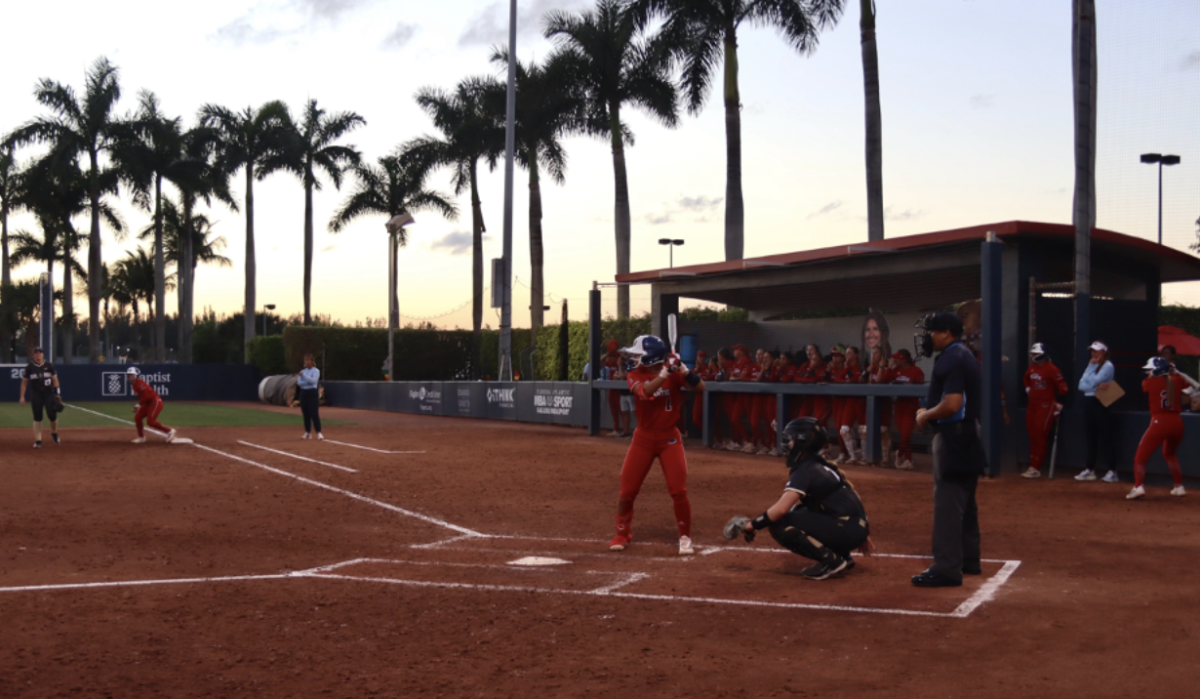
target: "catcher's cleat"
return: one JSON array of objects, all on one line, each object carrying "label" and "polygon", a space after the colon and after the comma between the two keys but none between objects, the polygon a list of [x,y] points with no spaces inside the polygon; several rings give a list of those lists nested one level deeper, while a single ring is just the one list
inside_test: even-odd
[{"label": "catcher's cleat", "polygon": [[143,444],[147,441],[145,437],[144,436],[140,436],[131,441],[133,442],[131,443],[138,444]]},{"label": "catcher's cleat", "polygon": [[692,555],[695,553],[692,541],[689,536],[681,536],[679,542],[679,555],[683,556],[688,555]]},{"label": "catcher's cleat", "polygon": [[171,429],[168,433],[166,437],[166,442],[171,442],[175,439],[176,433],[176,429]]},{"label": "catcher's cleat", "polygon": [[849,567],[850,563],[848,560],[834,554],[832,554],[829,558],[805,569],[802,574],[805,578],[813,580],[824,580],[837,574]]},{"label": "catcher's cleat", "polygon": [[609,542],[609,550],[617,552],[622,551],[631,543],[631,539],[618,534]]},{"label": "catcher's cleat", "polygon": [[52,437],[53,443],[57,445],[61,443],[60,440],[59,435],[56,433],[52,433]]},{"label": "catcher's cleat", "polygon": [[33,445],[33,448],[41,448],[42,444],[41,440],[37,440]]}]

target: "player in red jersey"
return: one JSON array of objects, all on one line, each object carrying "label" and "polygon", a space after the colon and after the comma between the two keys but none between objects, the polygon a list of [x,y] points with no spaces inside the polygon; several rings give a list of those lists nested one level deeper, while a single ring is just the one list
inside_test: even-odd
[{"label": "player in red jersey", "polygon": [[657,336],[647,335],[637,337],[631,346],[620,352],[637,366],[628,372],[627,381],[636,401],[637,425],[622,467],[615,535],[609,545],[611,551],[623,551],[632,541],[631,523],[634,511],[634,501],[655,458],[659,460],[673,503],[675,518],[680,533],[679,555],[689,555],[694,552],[690,535],[691,513],[686,487],[687,471],[686,459],[677,425],[678,412],[681,408],[681,389],[685,384],[695,391],[704,391],[704,381],[689,371],[675,356],[669,356],[665,344]]},{"label": "player in red jersey", "polygon": [[139,370],[135,367],[129,367],[126,372],[132,390],[139,403],[133,408],[138,436],[132,443],[141,444],[146,442],[143,425],[143,421],[153,429],[164,434],[167,442],[173,441],[177,431],[160,424],[157,419],[163,408],[163,401],[152,387],[142,378]]},{"label": "player in red jersey", "polygon": [[[629,431],[630,415],[622,410],[621,403],[621,391],[609,390],[607,398],[613,423],[612,437],[621,437],[628,436]],[[601,377],[610,380],[619,380],[624,378],[621,372],[619,351],[619,342],[615,339],[609,339],[606,344],[606,353],[601,359]]]},{"label": "player in red jersey", "polygon": [[[838,418],[838,429],[839,435],[848,452],[848,464],[862,464],[862,447],[857,441],[857,427],[865,425],[866,421],[866,399],[859,397],[851,397],[846,399],[842,413]],[[857,347],[852,346],[845,349],[846,361],[845,365],[849,383],[854,384],[867,382],[867,376],[862,367],[859,357],[859,351]]]},{"label": "player in red jersey", "polygon": [[1031,361],[1024,376],[1024,387],[1028,397],[1026,417],[1028,438],[1030,443],[1030,467],[1021,475],[1026,478],[1037,478],[1041,476],[1041,467],[1046,454],[1048,440],[1063,406],[1060,401],[1070,390],[1061,371],[1050,360],[1043,343],[1035,343],[1030,350]]},{"label": "player in red jersey", "polygon": [[1143,391],[1148,394],[1151,422],[1139,444],[1135,457],[1135,486],[1125,497],[1131,500],[1145,496],[1144,482],[1146,463],[1161,444],[1164,459],[1169,467],[1175,486],[1170,492],[1177,497],[1185,494],[1180,463],[1175,454],[1184,436],[1184,429],[1180,413],[1182,409],[1184,381],[1172,368],[1170,362],[1160,356],[1150,358],[1143,368],[1149,374],[1142,384]]},{"label": "player in red jersey", "polygon": [[[774,416],[773,410],[774,396],[770,394],[759,394],[749,396],[751,406],[750,411],[751,429],[756,449],[753,453],[764,455],[770,454],[774,448],[774,442],[771,436],[770,423]],[[760,383],[768,383],[773,381],[773,358],[765,349],[759,349],[756,353],[757,364],[752,368],[749,380]]]},{"label": "player in red jersey", "polygon": [[[895,459],[895,467],[899,470],[912,470],[912,436],[916,421],[916,414],[920,406],[920,398],[895,398],[895,419],[900,438]],[[892,361],[892,383],[911,385],[919,385],[925,382],[924,372],[914,364],[910,351],[902,348],[891,355]]]},{"label": "player in red jersey", "polygon": [[[731,399],[727,404],[733,437],[733,445],[728,446],[728,450],[739,451],[745,451],[753,447],[753,440],[751,434],[747,429],[744,420],[748,419],[750,406],[750,395],[732,392]],[[747,348],[743,345],[737,344],[732,347],[734,360],[729,366],[726,377],[728,381],[737,382],[748,382],[754,364],[748,356]]]},{"label": "player in red jersey", "polygon": [[[710,380],[716,377],[710,374],[712,371],[709,365],[707,354],[704,350],[698,350],[696,356],[695,368],[691,372],[695,374],[702,380]],[[692,422],[698,429],[703,430],[703,403],[702,396],[696,395],[693,400],[692,413]],[[718,426],[720,421],[714,421],[714,427]],[[720,442],[719,433],[716,441]]]},{"label": "player in red jersey", "polygon": [[[832,403],[833,428],[839,439],[839,453],[834,463],[847,463],[850,458],[849,447],[840,429],[843,415],[846,409],[847,398],[842,396],[833,396]],[[834,345],[831,349],[831,357],[828,369],[829,382],[835,384],[847,384],[850,380],[850,372],[845,360],[845,348],[841,345]]]},{"label": "player in red jersey", "polygon": [[[797,373],[796,382],[808,384],[827,383],[829,379],[826,365],[817,345],[811,344],[806,346],[807,361]],[[815,417],[820,424],[824,425],[828,419],[831,410],[828,396],[810,396],[803,397],[799,409],[799,417]]]},{"label": "player in red jersey", "polygon": [[[880,347],[876,345],[871,354],[871,362],[867,370],[868,380],[870,384],[882,384],[891,383],[893,377],[889,362]],[[876,405],[881,414],[880,429],[882,465],[886,464],[889,459],[891,436],[890,432],[891,420],[891,400],[886,398],[876,398]],[[864,450],[865,446],[866,425],[860,427],[860,435],[864,440]]]}]

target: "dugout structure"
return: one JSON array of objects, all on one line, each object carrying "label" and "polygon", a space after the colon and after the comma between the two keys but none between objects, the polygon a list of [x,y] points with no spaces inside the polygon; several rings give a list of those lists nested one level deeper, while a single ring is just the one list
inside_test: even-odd
[{"label": "dugout structure", "polygon": [[[692,299],[747,309],[751,320],[741,323],[679,322],[679,332],[712,356],[718,348],[739,342],[751,347],[798,349],[820,337],[834,336],[833,319],[803,317],[839,309],[875,309],[886,313],[891,348],[912,347],[913,325],[922,314],[976,301],[980,312],[965,322],[984,358],[984,438],[992,470],[1017,469],[1020,458],[1028,456],[1022,383],[1032,340],[1044,342],[1073,389],[1088,359],[1073,357],[1073,226],[1012,221],[814,250],[618,275],[617,284],[649,285],[655,333],[667,336],[666,316],[679,310],[681,300]],[[1157,351],[1157,318],[1163,284],[1200,280],[1200,257],[1111,230],[1093,230],[1091,334],[1109,344],[1118,382],[1128,394],[1117,403],[1120,463],[1131,466],[1136,444],[1150,419],[1140,387],[1142,363]],[[894,396],[925,396],[923,387],[710,383],[704,398],[724,392],[777,393],[781,425],[787,399],[798,394],[868,396],[868,451],[878,459],[876,398]],[[1059,468],[1074,468],[1083,462],[1082,416],[1078,391],[1070,391],[1057,454]],[[592,291],[591,364],[597,367],[601,351],[598,323],[600,291]],[[1184,415],[1188,433],[1183,452],[1200,451],[1200,415]],[[620,383],[593,381],[591,432],[600,430],[600,389],[618,387]],[[1200,466],[1181,452],[1183,458],[1193,477],[1200,476]],[[1007,397],[1008,425],[1004,421],[1001,394]],[[1159,456],[1150,467],[1166,472]],[[711,444],[710,425],[705,424],[705,442]],[[712,410],[705,410],[706,423],[711,422]],[[858,345],[854,336],[840,340]],[[926,375],[933,364],[925,359]]]}]

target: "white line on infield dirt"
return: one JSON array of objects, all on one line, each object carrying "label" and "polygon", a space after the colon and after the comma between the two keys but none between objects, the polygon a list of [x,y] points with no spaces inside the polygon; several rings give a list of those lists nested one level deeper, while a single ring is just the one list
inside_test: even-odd
[{"label": "white line on infield dirt", "polygon": [[194,447],[260,468],[279,475],[285,476],[316,487],[334,492],[401,514],[412,517],[471,536],[486,537],[487,535],[432,517],[373,499],[356,493],[332,486],[263,464],[248,459],[197,443]]},{"label": "white line on infield dirt", "polygon": [[277,454],[286,456],[300,460],[306,461],[344,471],[351,473],[357,473],[358,471],[352,468],[342,466],[278,450],[240,440],[238,440],[238,444],[256,448]]},{"label": "white line on infield dirt", "polygon": [[[64,404],[68,407],[112,420],[130,425],[135,425],[135,422],[128,420],[112,416],[107,414],[92,410],[73,404]],[[165,436],[162,432],[146,426],[145,430],[160,436]]]},{"label": "white line on infield dirt", "polygon": [[981,605],[993,599],[1000,586],[1004,584],[1020,565],[1020,561],[1011,560],[1004,563],[1000,571],[989,579],[969,598],[949,615],[953,617],[965,618]]},{"label": "white line on infield dirt", "polygon": [[374,452],[386,454],[424,454],[428,452],[424,451],[388,451],[362,445],[342,442],[326,438],[324,441],[329,443],[372,451]]},{"label": "white line on infield dirt", "polygon": [[175,579],[125,581],[66,584],[57,584],[10,587],[0,587],[0,592],[45,591],[81,589],[87,589],[168,584],[203,583],[235,581],[251,581],[285,579],[297,577],[306,577],[302,574],[293,573],[289,574],[275,574]]}]

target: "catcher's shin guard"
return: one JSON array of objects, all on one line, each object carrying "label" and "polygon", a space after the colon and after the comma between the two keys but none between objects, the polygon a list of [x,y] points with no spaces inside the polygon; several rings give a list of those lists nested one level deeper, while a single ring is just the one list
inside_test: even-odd
[{"label": "catcher's shin guard", "polygon": [[769,529],[772,538],[783,547],[794,553],[813,560],[825,560],[832,551],[803,531],[793,526],[775,522]]}]

